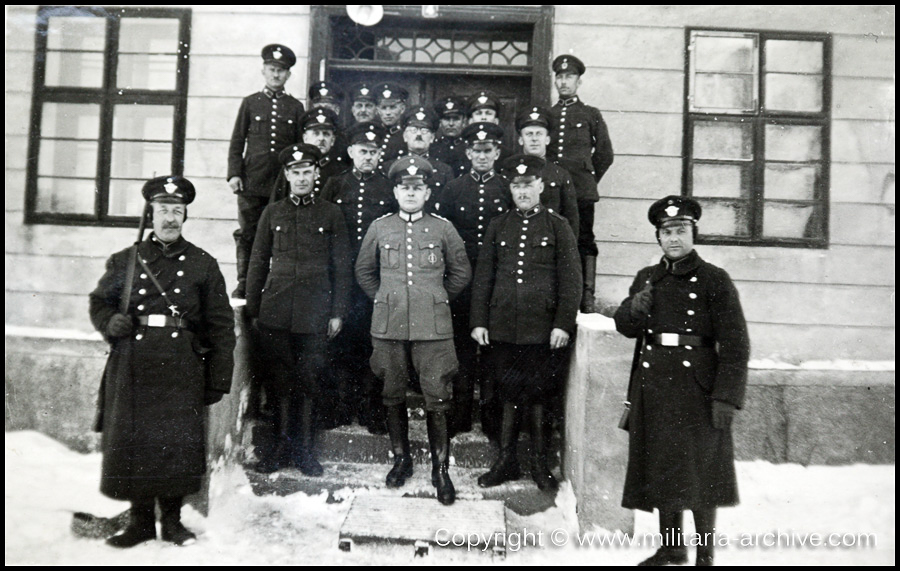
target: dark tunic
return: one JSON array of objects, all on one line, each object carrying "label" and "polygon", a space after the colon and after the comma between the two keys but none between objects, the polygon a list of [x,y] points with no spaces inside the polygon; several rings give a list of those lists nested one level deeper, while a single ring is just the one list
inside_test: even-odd
[{"label": "dark tunic", "polygon": [[507,181],[498,175],[493,170],[481,175],[472,171],[449,182],[441,200],[440,214],[451,221],[465,243],[470,263],[474,265],[488,226],[493,218],[502,214],[511,208],[512,202]]},{"label": "dark tunic", "polygon": [[[223,277],[216,261],[206,252],[181,238],[166,248],[151,236],[140,244],[138,252],[154,274],[169,298],[166,302],[140,265],[136,266],[128,314],[132,316],[173,315],[167,305],[175,304],[182,318],[182,328],[139,325],[127,336],[110,340],[110,354],[105,371],[100,402],[102,421],[101,447],[103,454],[100,492],[115,499],[131,500],[165,496],[181,496],[199,491],[205,468],[205,439],[203,423],[204,393],[208,390],[228,392],[231,386],[235,340],[233,311],[230,307]],[[90,317],[95,328],[105,334],[108,322],[118,310],[130,257],[130,247],[115,254],[107,261],[105,273],[90,296]],[[198,352],[206,350],[206,376],[203,361]]]},{"label": "dark tunic", "polygon": [[[711,401],[718,400],[740,407],[743,401],[749,355],[749,338],[737,290],[726,271],[704,261],[694,251],[674,264],[663,258],[659,264],[642,269],[637,275],[626,298],[615,314],[617,330],[629,338],[638,338],[637,357],[632,375],[629,460],[623,498],[623,507],[651,511],[655,508],[669,511],[735,505],[738,501],[731,431],[712,428]],[[664,346],[655,343],[651,336],[659,333],[700,336],[716,346]],[[650,315],[644,320],[635,320],[630,314],[631,298],[648,284],[653,285]]]},{"label": "dark tunic", "polygon": [[450,138],[442,135],[431,145],[429,154],[450,167],[453,173],[453,179],[467,173],[471,168],[471,164],[466,155],[466,145],[465,140],[461,137]]},{"label": "dark tunic", "polygon": [[570,175],[566,170],[551,162],[546,162],[541,175],[545,187],[541,195],[541,203],[549,209],[567,219],[574,234],[577,238],[579,231],[579,216],[576,191]]},{"label": "dark tunic", "polygon": [[578,200],[598,201],[597,184],[614,161],[614,154],[608,130],[600,112],[597,108],[585,105],[577,96],[569,99],[558,101],[550,110],[554,125],[551,143],[548,147],[548,158],[567,170],[572,177],[576,190]]}]

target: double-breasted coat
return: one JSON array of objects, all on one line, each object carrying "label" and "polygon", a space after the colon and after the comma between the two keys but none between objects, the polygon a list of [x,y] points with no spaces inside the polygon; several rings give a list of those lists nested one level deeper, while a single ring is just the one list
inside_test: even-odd
[{"label": "double-breasted coat", "polygon": [[[651,511],[655,508],[670,511],[732,505],[738,502],[731,430],[712,427],[711,410],[713,400],[723,401],[740,408],[744,399],[749,355],[749,338],[737,290],[726,271],[702,260],[695,250],[681,259],[673,262],[664,257],[659,264],[639,270],[627,297],[615,314],[616,329],[628,338],[638,338],[630,391],[631,411],[629,421],[629,460],[622,503],[624,507]],[[646,319],[631,316],[631,299],[648,285],[652,286],[652,304]],[[665,333],[691,337],[677,345],[666,343],[656,336]]]},{"label": "double-breasted coat", "polygon": [[[205,469],[205,437],[203,423],[204,394],[208,391],[229,392],[232,378],[234,344],[234,314],[229,303],[224,281],[215,258],[182,238],[166,246],[152,235],[138,245],[138,253],[168,296],[164,299],[143,267],[137,265],[127,314],[135,319],[135,327],[129,335],[110,339],[110,352],[103,378],[96,429],[102,431],[101,446],[103,455],[100,491],[111,498],[128,500],[187,495],[199,490]],[[132,249],[128,248],[109,257],[105,272],[89,299],[91,320],[96,329],[104,334],[111,317],[118,313]],[[181,327],[140,324],[139,318],[173,316],[170,306],[175,306]]]}]

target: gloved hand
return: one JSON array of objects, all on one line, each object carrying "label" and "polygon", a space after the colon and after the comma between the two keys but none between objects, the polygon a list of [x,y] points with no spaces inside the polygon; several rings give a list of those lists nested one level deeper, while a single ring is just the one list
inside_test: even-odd
[{"label": "gloved hand", "polygon": [[648,284],[640,291],[632,297],[630,309],[632,318],[639,319],[647,316],[650,310],[652,302],[652,286]]},{"label": "gloved hand", "polygon": [[723,401],[713,400],[712,405],[712,423],[714,428],[718,430],[723,430],[730,427],[737,408],[729,403]]},{"label": "gloved hand", "polygon": [[107,336],[111,338],[122,337],[128,335],[133,329],[133,324],[131,319],[129,316],[118,313],[112,316],[106,327]]},{"label": "gloved hand", "polygon": [[204,396],[204,405],[207,406],[217,403],[222,400],[223,396],[227,393],[220,391],[210,389],[205,391]]}]

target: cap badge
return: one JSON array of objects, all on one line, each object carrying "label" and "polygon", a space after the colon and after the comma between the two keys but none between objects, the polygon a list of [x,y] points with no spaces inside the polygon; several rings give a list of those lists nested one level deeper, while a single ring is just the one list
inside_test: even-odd
[{"label": "cap badge", "polygon": [[369,131],[365,133],[366,138],[370,141],[374,141],[374,140],[376,137],[375,133],[371,131]]},{"label": "cap badge", "polygon": [[533,112],[535,113],[531,113],[529,116],[532,120],[536,120],[539,119],[540,115],[539,113]]},{"label": "cap badge", "polygon": [[413,165],[411,165],[406,169],[410,176],[415,176],[419,169],[419,168]]},{"label": "cap badge", "polygon": [[562,68],[560,69],[567,69],[568,65],[568,62],[565,60],[563,60],[563,61],[560,67]]},{"label": "cap badge", "polygon": [[323,97],[327,95],[329,91],[327,88],[323,87],[319,89],[320,96],[324,96]]},{"label": "cap badge", "polygon": [[476,135],[478,139],[483,141],[484,140],[486,139],[487,133],[484,131],[479,131]]},{"label": "cap badge", "polygon": [[303,159],[303,153],[299,151],[295,151],[292,155],[295,161],[299,161]]},{"label": "cap badge", "polygon": [[171,182],[171,179],[167,179],[170,180],[164,186],[165,189],[168,194],[171,194],[178,190],[178,186],[175,184]]},{"label": "cap badge", "polygon": [[446,109],[451,110],[454,108],[454,104],[452,101],[448,101],[445,105]]},{"label": "cap badge", "polygon": [[527,170],[527,165],[523,164],[519,164],[516,168],[517,172],[521,175],[524,175]]},{"label": "cap badge", "polygon": [[392,94],[391,90],[385,89],[382,94],[385,99],[390,99]]},{"label": "cap badge", "polygon": [[360,90],[360,93],[364,96],[368,95],[370,91],[368,88],[364,87],[363,86]]},{"label": "cap badge", "polygon": [[324,115],[320,114],[315,117],[319,124],[324,123],[327,121],[327,117]]},{"label": "cap badge", "polygon": [[280,48],[276,48],[273,53],[273,57],[276,59],[280,59],[282,56],[282,54]]},{"label": "cap badge", "polygon": [[675,216],[679,213],[679,209],[678,207],[673,205],[674,206],[670,206],[665,209],[666,214],[670,217],[674,217]]},{"label": "cap badge", "polygon": [[487,102],[487,98],[485,95],[481,95],[477,100],[480,104],[484,104]]},{"label": "cap badge", "polygon": [[417,120],[422,121],[424,120],[426,116],[424,112],[419,111],[415,116]]}]

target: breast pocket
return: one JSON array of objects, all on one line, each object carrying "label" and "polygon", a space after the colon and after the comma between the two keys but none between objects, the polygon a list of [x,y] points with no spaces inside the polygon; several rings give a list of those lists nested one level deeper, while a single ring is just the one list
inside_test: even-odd
[{"label": "breast pocket", "polygon": [[419,265],[423,268],[435,268],[443,266],[443,252],[439,243],[424,243],[419,245]]},{"label": "breast pocket", "polygon": [[276,221],[272,227],[273,243],[273,251],[277,251],[281,252],[290,249],[289,229],[287,223],[283,222],[278,222]]},{"label": "breast pocket", "polygon": [[400,263],[400,241],[392,242],[394,241],[381,244],[380,249],[380,263],[383,268],[398,268]]},{"label": "breast pocket", "polygon": [[329,246],[332,233],[330,228],[315,226],[311,226],[309,229],[309,247],[310,251],[319,252],[323,252],[327,250]]},{"label": "breast pocket", "polygon": [[249,129],[249,133],[254,134],[260,134],[264,132],[265,126],[265,118],[260,115],[251,116]]},{"label": "breast pocket", "polygon": [[553,264],[555,260],[556,244],[555,236],[551,235],[547,236],[539,234],[533,237],[531,242],[532,250],[532,260],[538,264]]}]

